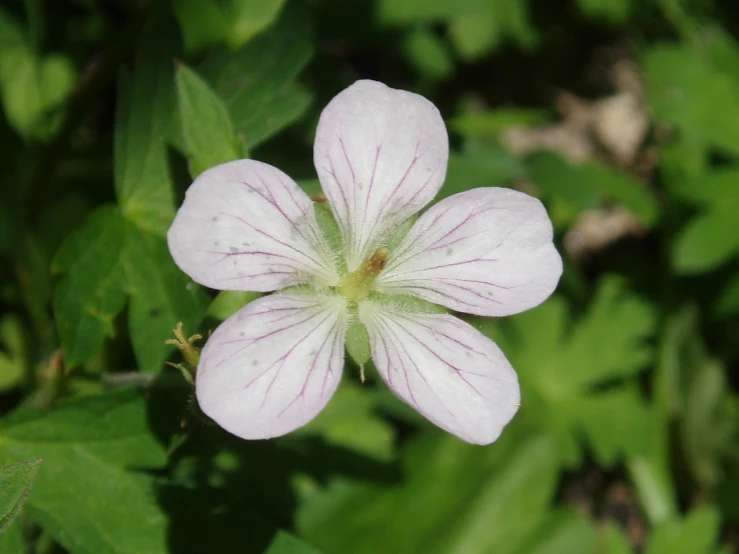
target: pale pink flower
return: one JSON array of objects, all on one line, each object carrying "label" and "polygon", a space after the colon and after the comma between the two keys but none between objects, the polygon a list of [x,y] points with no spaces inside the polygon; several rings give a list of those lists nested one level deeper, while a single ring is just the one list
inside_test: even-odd
[{"label": "pale pink flower", "polygon": [[270,438],[288,433],[314,419],[338,387],[344,365],[346,337],[368,337],[372,360],[387,385],[400,398],[438,426],[471,443],[486,444],[495,440],[517,411],[520,395],[516,374],[497,345],[466,322],[433,306],[484,316],[506,316],[537,306],[554,291],[562,271],[562,260],[552,244],[552,225],[541,202],[523,193],[503,188],[476,188],[439,201],[410,226],[407,221],[432,200],[444,182],[448,157],[448,136],[436,106],[418,95],[366,80],[355,83],[332,100],[320,116],[314,148],[314,162],[337,228],[335,239],[309,197],[289,177],[274,167],[250,159],[230,162],[206,171],[193,182],[167,236],[174,261],[196,282],[218,290],[279,291],[252,302],[222,324],[208,340],[202,352],[196,378],[196,395],[202,410],[226,430],[245,439]]}]

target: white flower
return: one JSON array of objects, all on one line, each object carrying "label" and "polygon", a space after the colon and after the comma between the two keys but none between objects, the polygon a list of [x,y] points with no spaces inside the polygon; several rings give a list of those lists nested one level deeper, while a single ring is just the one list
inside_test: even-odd
[{"label": "white flower", "polygon": [[359,81],[335,97],[321,114],[314,147],[314,162],[334,219],[329,217],[286,175],[274,167],[252,160],[233,161],[205,171],[190,187],[168,235],[169,247],[177,265],[198,283],[221,290],[281,291],[253,301],[215,330],[202,352],[196,378],[196,396],[203,411],[229,432],[249,440],[283,435],[309,422],[325,406],[339,384],[344,364],[346,333],[357,352],[366,338],[376,369],[395,394],[440,427],[471,443],[486,444],[495,440],[518,409],[520,394],[516,374],[498,347],[469,324],[432,306],[485,316],[503,316],[527,310],[544,301],[555,288],[562,271],[562,261],[552,243],[552,225],[541,202],[520,192],[499,188],[478,188],[443,199],[410,224],[409,219],[433,199],[444,181],[448,157],[448,137],[439,111],[423,97],[370,81]]}]

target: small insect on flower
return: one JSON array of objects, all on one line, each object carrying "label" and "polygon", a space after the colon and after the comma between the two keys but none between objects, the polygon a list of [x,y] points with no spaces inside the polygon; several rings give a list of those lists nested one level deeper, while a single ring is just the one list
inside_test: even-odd
[{"label": "small insect on flower", "polygon": [[471,443],[486,444],[494,442],[519,408],[520,392],[516,374],[499,348],[487,337],[446,310],[486,316],[503,316],[521,312],[542,303],[554,290],[562,273],[562,261],[552,242],[552,225],[540,201],[520,192],[502,188],[477,188],[443,199],[414,220],[414,216],[435,197],[445,178],[449,149],[446,129],[436,106],[421,96],[363,79],[340,93],[325,108],[318,123],[313,158],[327,202],[313,202],[290,177],[273,167],[250,159],[230,162],[205,171],[192,184],[167,236],[173,259],[194,281],[214,289],[277,292],[254,301],[220,325],[202,350],[196,377],[196,396],[203,411],[229,432],[246,439],[272,438],[287,433],[313,420],[338,388],[346,351],[361,365],[371,357],[379,373],[396,395],[438,426]]}]

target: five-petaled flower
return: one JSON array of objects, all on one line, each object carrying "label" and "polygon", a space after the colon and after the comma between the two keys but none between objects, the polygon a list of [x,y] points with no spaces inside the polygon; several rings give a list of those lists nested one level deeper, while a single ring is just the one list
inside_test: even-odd
[{"label": "five-petaled flower", "polygon": [[537,306],[553,292],[563,269],[561,259],[552,242],[552,225],[541,202],[525,194],[504,188],[476,188],[441,200],[414,221],[412,217],[434,198],[445,180],[449,149],[446,129],[437,108],[424,97],[367,80],[357,82],[333,98],[320,117],[314,147],[314,161],[329,207],[313,203],[292,179],[276,168],[250,159],[230,162],[205,171],[192,183],[167,237],[175,263],[196,282],[219,290],[278,291],[253,301],[218,327],[203,349],[196,377],[196,396],[203,411],[229,432],[246,439],[270,438],[290,432],[315,418],[336,390],[343,371],[346,341],[354,345],[349,352],[370,355],[380,375],[395,394],[438,426],[471,443],[486,444],[495,440],[518,409],[520,393],[516,374],[499,348],[471,325],[447,313],[446,309],[484,316],[505,316]]}]

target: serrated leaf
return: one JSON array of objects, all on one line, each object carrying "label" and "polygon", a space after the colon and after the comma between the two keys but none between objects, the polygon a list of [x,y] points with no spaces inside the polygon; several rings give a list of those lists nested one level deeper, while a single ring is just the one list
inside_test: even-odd
[{"label": "serrated leaf", "polygon": [[172,185],[168,164],[165,140],[175,122],[175,93],[173,60],[180,54],[180,40],[175,22],[167,20],[154,20],[144,31],[139,41],[132,75],[121,74],[119,85],[119,102],[117,107],[115,137],[115,187],[118,203],[125,217],[143,229],[164,236],[174,214],[174,205]]},{"label": "serrated leaf", "polygon": [[655,330],[656,317],[652,307],[645,301],[628,292],[618,278],[603,278],[595,296],[585,316],[573,331],[565,353],[566,362],[561,365],[552,377],[569,387],[578,388],[590,386],[611,379],[630,376],[647,366],[654,353],[646,341]]},{"label": "serrated leaf", "polygon": [[193,282],[174,264],[164,238],[143,231],[128,222],[126,247],[121,259],[126,278],[126,290],[130,298],[129,319],[129,329],[135,355],[141,370],[151,372],[160,371],[166,358],[174,347],[165,343],[178,322],[182,322],[185,328],[194,331],[205,312],[209,299],[201,287]]},{"label": "serrated leaf", "polygon": [[28,460],[10,464],[0,467],[0,533],[3,533],[19,514],[25,502],[34,480],[38,467],[42,460],[37,458],[36,460]]},{"label": "serrated leaf", "polygon": [[248,150],[260,144],[303,114],[309,105],[311,97],[307,92],[295,86],[293,81],[312,56],[313,48],[310,38],[310,17],[298,3],[287,7],[275,24],[237,51],[220,50],[213,55],[199,68],[199,72],[211,85],[218,96],[224,100],[236,130]]},{"label": "serrated leaf", "polygon": [[652,448],[652,440],[656,430],[652,411],[647,403],[633,387],[622,388],[578,398],[569,408],[576,414],[577,426],[582,429],[596,453],[598,459],[605,465],[611,465],[627,455],[648,455]]},{"label": "serrated leaf", "polygon": [[130,390],[62,403],[54,410],[16,412],[0,423],[0,462],[23,458],[43,458],[33,490],[26,506],[34,518],[56,541],[75,554],[163,554],[167,552],[167,521],[154,496],[152,477],[143,472],[146,468],[161,468],[166,460],[164,449],[150,432],[144,400],[138,392]]},{"label": "serrated leaf", "polygon": [[[537,308],[510,318],[496,337],[519,374],[528,415],[556,436],[561,455],[571,464],[578,463],[580,454],[576,440],[584,433],[591,443],[598,442],[595,452],[602,463],[609,464],[618,456],[642,453],[650,447],[642,430],[649,425],[648,413],[640,397],[628,391],[622,381],[648,366],[654,354],[647,341],[653,333],[656,322],[653,307],[626,291],[621,280],[606,277],[602,280],[588,310],[574,325],[570,324],[566,303],[559,297],[553,297]],[[598,423],[612,420],[620,406],[632,410],[629,416],[620,416],[622,429],[603,438]],[[493,329],[490,322],[483,322],[480,329],[490,336]],[[606,392],[594,393],[595,388],[607,384],[614,385]]]},{"label": "serrated leaf", "polygon": [[67,367],[75,367],[97,353],[105,338],[114,334],[113,320],[123,308],[126,299],[124,275],[122,261],[126,231],[126,223],[115,208],[105,205],[92,214],[82,227],[69,236],[54,259],[53,270],[65,274],[55,289],[53,303],[57,326]]},{"label": "serrated leaf", "polygon": [[226,162],[242,158],[244,153],[237,140],[231,120],[224,103],[202,78],[182,63],[177,63],[176,84],[179,112],[184,142],[190,161],[190,171],[193,178],[209,168]]},{"label": "serrated leaf", "polygon": [[717,147],[734,154],[739,153],[739,108],[735,100],[739,94],[739,83],[731,73],[725,73],[712,65],[710,58],[698,50],[687,45],[659,44],[647,50],[643,64],[650,103],[657,123],[669,123],[679,130],[684,139],[694,143],[700,143]]}]

